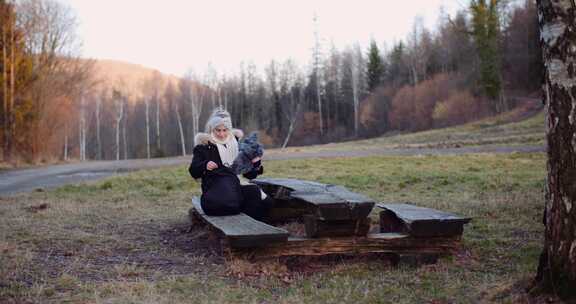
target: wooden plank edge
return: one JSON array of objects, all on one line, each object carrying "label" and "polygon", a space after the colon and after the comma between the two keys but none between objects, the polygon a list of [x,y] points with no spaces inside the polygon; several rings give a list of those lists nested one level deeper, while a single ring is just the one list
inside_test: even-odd
[{"label": "wooden plank edge", "polygon": [[[406,223],[410,224],[422,222],[422,223],[431,222],[441,222],[443,221],[448,222],[452,222],[461,224],[465,224],[469,223],[472,219],[471,217],[466,217],[450,212],[436,209],[428,207],[425,207],[414,205],[407,203],[392,203],[388,204],[380,203],[376,203],[376,207],[380,208],[380,209],[389,211],[393,213],[400,219]],[[450,214],[453,218],[429,219],[419,219],[415,220],[404,217],[399,214],[395,211],[386,207],[386,206],[391,204],[397,204],[410,205],[417,208],[422,209],[427,209],[441,213]]]},{"label": "wooden plank edge", "polygon": [[315,239],[305,238],[289,238],[286,243],[270,244],[257,248],[230,248],[230,252],[234,255],[247,255],[253,258],[268,258],[286,256],[316,256],[336,254],[356,254],[379,253],[414,254],[450,254],[459,248],[461,244],[461,237],[450,237],[416,238],[408,235],[395,233],[379,233],[361,237],[319,238]]}]

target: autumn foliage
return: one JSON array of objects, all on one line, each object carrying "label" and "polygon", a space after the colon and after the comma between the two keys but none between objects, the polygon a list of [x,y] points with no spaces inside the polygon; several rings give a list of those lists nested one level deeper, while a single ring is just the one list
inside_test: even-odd
[{"label": "autumn foliage", "polygon": [[404,131],[416,131],[458,124],[480,118],[486,113],[482,98],[473,96],[471,92],[461,87],[462,80],[460,75],[453,73],[443,73],[422,82],[415,86],[407,85],[396,91],[390,87],[381,87],[362,102],[361,121],[366,134],[395,130]]}]

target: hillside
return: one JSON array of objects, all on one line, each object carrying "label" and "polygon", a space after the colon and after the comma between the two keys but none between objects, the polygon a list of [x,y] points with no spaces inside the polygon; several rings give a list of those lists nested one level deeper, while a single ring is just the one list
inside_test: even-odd
[{"label": "hillside", "polygon": [[173,75],[163,74],[156,70],[151,68],[136,64],[114,60],[103,60],[94,60],[95,64],[96,79],[98,79],[100,87],[122,87],[128,92],[137,96],[140,95],[142,84],[145,80],[151,78],[155,72],[160,73],[165,81],[165,83],[169,81],[175,83],[180,79]]},{"label": "hillside", "polygon": [[[462,125],[412,133],[392,134],[386,134],[380,137],[354,141],[302,147],[289,147],[283,150],[282,153],[298,152],[343,151],[377,148],[389,149],[408,148],[455,148],[465,146],[498,145],[512,146],[533,145],[545,145],[545,114],[539,101],[533,100],[508,112],[495,116]],[[278,149],[272,153],[277,153],[282,150]]]}]

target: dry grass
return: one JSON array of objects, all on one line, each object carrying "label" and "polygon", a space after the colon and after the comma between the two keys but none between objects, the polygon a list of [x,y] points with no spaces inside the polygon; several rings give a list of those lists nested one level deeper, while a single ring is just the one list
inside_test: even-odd
[{"label": "dry grass", "polygon": [[[190,195],[199,193],[198,185],[188,177],[185,168],[171,168],[138,172],[93,183],[67,186],[51,191],[25,194],[0,200],[0,302],[61,303],[349,303],[467,303],[490,302],[512,303],[527,299],[522,288],[535,271],[542,240],[541,216],[546,157],[542,154],[521,154],[501,155],[477,154],[461,156],[380,157],[275,161],[266,163],[267,177],[291,177],[338,184],[385,202],[405,202],[454,212],[475,218],[465,229],[463,247],[456,255],[439,260],[438,264],[413,267],[406,265],[392,266],[385,255],[352,257],[338,256],[319,258],[289,258],[259,261],[229,259],[222,253],[218,237],[200,226],[190,230],[187,214]],[[296,234],[300,228],[296,223],[293,228]]]}]

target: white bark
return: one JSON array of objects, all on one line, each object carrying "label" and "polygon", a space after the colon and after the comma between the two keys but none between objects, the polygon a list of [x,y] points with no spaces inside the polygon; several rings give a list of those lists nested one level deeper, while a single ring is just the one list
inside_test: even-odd
[{"label": "white bark", "polygon": [[[125,160],[128,159],[128,153],[127,136],[127,131],[126,127],[127,119],[125,118],[123,118],[122,125],[123,143],[124,158]],[[128,104],[124,104],[123,107],[126,107],[127,105]]]},{"label": "white bark", "polygon": [[198,124],[197,122],[198,118],[196,101],[197,97],[197,94],[191,85],[190,100],[191,114],[192,118],[191,122],[192,126],[192,138],[194,138],[198,132]]},{"label": "white bark", "polygon": [[122,97],[115,99],[116,107],[116,156],[116,160],[120,160],[120,128],[124,113],[124,104],[122,98]]},{"label": "white bark", "polygon": [[358,136],[359,124],[358,114],[359,112],[359,105],[358,82],[358,67],[357,69],[358,64],[356,61],[355,56],[352,56],[351,73],[351,82],[353,97],[354,124],[354,133],[356,137]]},{"label": "white bark", "polygon": [[[317,30],[315,27],[314,38],[315,37],[313,54],[314,58],[313,67],[316,79],[316,96],[318,105],[319,123],[319,127],[320,135],[322,136],[324,132],[323,125],[324,127],[323,118],[322,106],[321,97],[321,78],[320,71],[321,73],[320,62],[321,58],[320,51],[320,46],[319,35]],[[314,16],[314,22],[316,28],[317,26],[317,18],[318,17]]]},{"label": "white bark", "polygon": [[150,131],[149,112],[149,104],[150,102],[149,97],[145,97],[145,116],[146,136],[146,145],[147,159],[151,159],[150,144]]},{"label": "white bark", "polygon": [[86,159],[86,131],[85,108],[85,99],[83,95],[81,95],[80,98],[79,121],[79,160],[81,161],[85,161]]},{"label": "white bark", "polygon": [[63,157],[64,161],[68,161],[68,128],[66,123],[65,125],[64,138],[64,142]]},{"label": "white bark", "polygon": [[284,141],[282,145],[282,149],[286,148],[293,132],[299,112],[300,106],[300,102],[298,102],[297,106],[296,111],[290,121],[288,132]]},{"label": "white bark", "polygon": [[160,131],[160,112],[161,108],[160,103],[160,99],[157,93],[156,96],[156,143],[157,149],[159,152],[161,148]]},{"label": "white bark", "polygon": [[178,101],[175,101],[174,106],[175,104],[174,108],[177,119],[177,121],[179,129],[180,138],[181,146],[182,156],[185,156],[186,154],[186,147],[185,140],[182,123],[181,116],[179,112],[179,110]]},{"label": "white bark", "polygon": [[192,84],[190,87],[191,90],[190,95],[190,102],[192,118],[192,138],[194,138],[199,131],[199,125],[200,115],[202,110],[203,100],[202,102],[203,96],[203,92],[202,88],[196,87]]},{"label": "white bark", "polygon": [[302,99],[303,101],[303,93],[302,84],[295,84],[298,86],[298,90],[296,98],[294,98],[293,89],[290,94],[291,106],[291,112],[287,113],[287,117],[290,122],[287,135],[282,145],[282,149],[286,148],[288,144],[294,129],[296,125],[297,119],[299,115]]},{"label": "white bark", "polygon": [[96,118],[96,126],[97,146],[97,159],[100,160],[102,159],[102,151],[101,132],[100,128],[101,122],[101,114],[100,116],[101,110],[101,98],[98,98],[96,102],[96,114],[95,112]]}]

